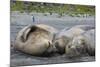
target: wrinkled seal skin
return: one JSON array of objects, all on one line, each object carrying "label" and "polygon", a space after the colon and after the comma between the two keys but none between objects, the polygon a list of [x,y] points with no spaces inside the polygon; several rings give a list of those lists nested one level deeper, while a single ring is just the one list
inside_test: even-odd
[{"label": "wrinkled seal skin", "polygon": [[87,54],[91,56],[94,56],[95,54],[95,33],[94,29],[87,31],[73,38],[72,41],[69,42],[67,46],[66,44],[65,52],[67,57],[68,56],[72,57],[75,56],[80,56],[84,54],[84,55]]},{"label": "wrinkled seal skin", "polygon": [[55,50],[55,48],[52,43],[54,36],[57,32],[58,31],[54,28],[50,26],[42,24],[39,24],[35,25],[29,25],[24,28],[18,32],[15,42],[14,47],[16,49],[29,54],[36,55],[38,56],[39,54],[39,56],[44,54],[45,53],[49,53]]},{"label": "wrinkled seal skin", "polygon": [[84,32],[94,28],[94,26],[86,25],[77,25],[71,28],[68,28],[68,27],[64,29],[57,34],[55,38],[55,42],[54,43],[56,47],[58,50],[58,52],[62,54],[65,53],[65,47],[72,39],[72,38],[76,36],[76,37],[81,34],[84,33]]}]

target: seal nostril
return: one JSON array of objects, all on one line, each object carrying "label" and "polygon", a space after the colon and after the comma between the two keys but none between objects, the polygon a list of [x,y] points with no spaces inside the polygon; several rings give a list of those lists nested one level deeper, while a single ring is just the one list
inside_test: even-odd
[{"label": "seal nostril", "polygon": [[68,46],[69,49],[71,46]]},{"label": "seal nostril", "polygon": [[81,51],[82,50],[78,47],[76,47],[77,51]]},{"label": "seal nostril", "polygon": [[52,42],[48,41],[49,47],[51,47],[51,43]]}]

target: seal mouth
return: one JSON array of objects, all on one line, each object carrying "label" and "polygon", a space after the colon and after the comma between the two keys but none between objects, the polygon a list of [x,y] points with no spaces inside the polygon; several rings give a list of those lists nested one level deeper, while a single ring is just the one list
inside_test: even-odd
[{"label": "seal mouth", "polygon": [[69,57],[76,57],[83,56],[87,55],[86,49],[83,47],[74,47],[68,46],[66,49],[66,55]]},{"label": "seal mouth", "polygon": [[66,51],[66,55],[67,57],[71,57],[80,56],[82,54],[78,51],[80,51],[80,49],[77,50],[76,48],[72,48],[69,46],[65,48],[67,49],[64,51]]}]

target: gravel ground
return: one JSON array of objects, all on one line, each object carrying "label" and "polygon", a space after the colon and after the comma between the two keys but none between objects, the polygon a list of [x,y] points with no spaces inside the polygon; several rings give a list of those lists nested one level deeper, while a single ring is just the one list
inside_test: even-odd
[{"label": "gravel ground", "polygon": [[[11,44],[14,44],[14,42],[17,32],[24,27],[29,24],[37,24],[41,23],[49,25],[54,27],[58,29],[59,30],[60,30],[66,27],[71,27],[75,25],[95,25],[95,18],[94,16],[80,17],[73,17],[65,15],[66,16],[60,17],[56,14],[50,15],[48,13],[45,15],[41,13],[29,13],[31,14],[26,13],[12,12],[11,13],[11,25],[10,30],[11,34],[10,38],[11,36]],[[93,56],[87,56],[75,58],[68,58],[64,56],[66,55],[61,55],[57,54],[53,55],[50,57],[39,57],[28,55],[26,54],[13,49],[13,47],[11,47],[11,64],[9,64],[13,67],[18,66],[33,65],[48,64],[63,63],[76,62],[92,61],[95,61],[95,57]],[[35,20],[35,22],[32,21],[32,16],[34,16]]]}]

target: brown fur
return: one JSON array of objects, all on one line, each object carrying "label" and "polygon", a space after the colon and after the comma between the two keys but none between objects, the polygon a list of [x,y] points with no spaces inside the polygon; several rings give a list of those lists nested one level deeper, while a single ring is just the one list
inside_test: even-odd
[{"label": "brown fur", "polygon": [[[56,29],[54,29],[54,28],[47,25],[39,24],[41,25],[32,25],[24,28],[20,31],[19,32],[16,38],[14,47],[19,50],[26,53],[34,55],[41,55],[45,52],[48,52],[48,49],[52,47],[52,43],[53,37],[56,31]],[[48,26],[49,30],[47,28]],[[51,52],[53,50],[52,48]],[[55,32],[52,32],[53,31]]]}]

